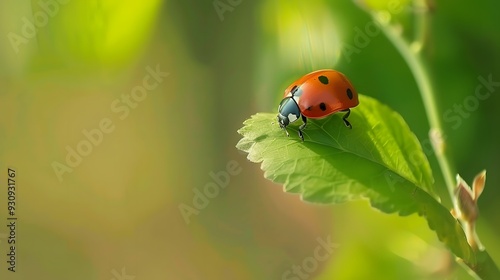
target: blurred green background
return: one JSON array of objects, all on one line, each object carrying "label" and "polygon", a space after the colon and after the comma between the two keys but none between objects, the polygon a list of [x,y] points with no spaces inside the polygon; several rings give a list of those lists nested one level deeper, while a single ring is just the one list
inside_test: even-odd
[{"label": "blurred green background", "polygon": [[[377,10],[399,28],[403,37],[423,43],[422,55],[433,82],[454,167],[468,183],[482,168],[488,171],[486,188],[480,200],[479,234],[496,263],[500,265],[500,223],[498,219],[500,134],[498,123],[499,87],[494,88],[487,100],[472,100],[480,77],[500,82],[500,32],[499,2],[491,0],[473,2],[389,0],[351,1],[218,0],[214,1],[49,0],[27,1],[3,0],[0,4],[0,167],[0,182],[7,182],[7,167],[17,170],[17,273],[7,271],[7,227],[0,226],[0,279],[391,279],[470,279],[420,217],[385,215],[371,209],[365,201],[333,206],[304,204],[297,196],[283,193],[281,187],[264,179],[258,165],[250,164],[234,147],[240,136],[235,132],[250,115],[260,111],[275,111],[285,87],[303,74],[321,68],[334,68],[346,74],[361,93],[377,98],[400,113],[421,141],[427,140],[428,125],[421,99],[410,71],[394,47],[376,27],[364,8]],[[53,162],[67,165],[68,149],[79,150],[86,153],[74,167],[69,167],[58,177]],[[195,198],[209,184],[218,182],[209,174],[214,173],[228,184],[206,200]],[[103,119],[114,127],[88,148],[84,132],[99,130]],[[318,239],[336,243],[325,261],[314,256],[321,243]],[[2,183],[0,224],[7,224],[7,183]],[[445,194],[443,181],[434,156],[429,152],[437,187]],[[455,104],[475,108],[464,115],[454,112]],[[423,14],[424,21],[415,25],[415,14]],[[193,199],[205,207],[194,210]],[[227,169],[241,171],[226,176]],[[151,75],[156,70],[165,76]]]}]

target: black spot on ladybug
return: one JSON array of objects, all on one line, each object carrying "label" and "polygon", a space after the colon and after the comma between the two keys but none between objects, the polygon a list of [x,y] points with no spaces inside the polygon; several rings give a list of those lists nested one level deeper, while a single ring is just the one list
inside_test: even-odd
[{"label": "black spot on ladybug", "polygon": [[319,106],[322,111],[324,111],[328,108],[326,108],[326,104],[322,102],[322,104],[321,102]]},{"label": "black spot on ladybug", "polygon": [[325,76],[319,76],[318,78],[321,83],[327,85],[329,82],[328,78]]},{"label": "black spot on ladybug", "polygon": [[352,100],[353,96],[353,94],[350,88],[348,88],[346,92],[349,99]]},{"label": "black spot on ladybug", "polygon": [[292,91],[290,91],[292,95],[294,95],[298,88],[297,85],[294,85],[291,90]]},{"label": "black spot on ladybug", "polygon": [[306,108],[306,110],[311,111],[312,110],[312,106],[310,106]]}]

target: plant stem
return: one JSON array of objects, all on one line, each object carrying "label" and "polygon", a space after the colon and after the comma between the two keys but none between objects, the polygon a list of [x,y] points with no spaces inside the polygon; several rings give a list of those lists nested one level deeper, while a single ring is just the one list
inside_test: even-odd
[{"label": "plant stem", "polygon": [[376,14],[372,14],[373,18],[376,19],[381,26],[381,29],[399,52],[409,67],[414,77],[422,97],[427,117],[428,117],[430,128],[429,136],[439,165],[443,175],[450,197],[453,202],[454,196],[455,185],[454,176],[452,170],[445,148],[444,136],[434,95],[429,78],[417,53],[420,48],[420,42],[415,43],[414,48],[403,39],[398,33],[396,29],[390,26],[388,21],[379,20]]},{"label": "plant stem", "polygon": [[[458,203],[455,197],[455,184],[453,172],[448,157],[446,153],[445,138],[439,116],[434,94],[430,80],[418,53],[422,45],[422,41],[417,41],[411,44],[405,41],[397,28],[391,26],[387,17],[380,17],[372,11],[371,15],[380,25],[382,31],[400,53],[412,72],[421,95],[429,122],[430,127],[429,136],[449,194],[455,209]],[[500,272],[491,258],[486,251],[476,250],[473,249],[475,253],[474,257],[475,261],[465,263],[468,272],[476,279],[498,279]],[[423,19],[418,19],[416,24],[425,24]],[[466,237],[469,239],[471,234],[467,233]],[[459,264],[465,261],[458,259]],[[421,29],[417,34],[423,34]],[[466,231],[470,230],[474,228],[467,228]],[[422,29],[422,26],[417,27]]]}]

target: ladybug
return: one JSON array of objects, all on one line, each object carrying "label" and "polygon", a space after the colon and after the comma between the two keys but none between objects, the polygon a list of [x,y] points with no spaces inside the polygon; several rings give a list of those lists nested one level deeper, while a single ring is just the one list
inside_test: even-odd
[{"label": "ladybug", "polygon": [[304,142],[303,131],[307,124],[307,118],[318,119],[325,117],[338,112],[347,112],[343,117],[344,124],[349,128],[353,128],[347,119],[350,114],[350,109],[358,105],[359,103],[357,92],[349,80],[341,73],[334,70],[326,69],[312,72],[302,77],[290,85],[285,91],[284,98],[279,105],[277,119],[280,127],[289,135],[286,126],[302,117],[303,124],[298,129],[299,136]]}]

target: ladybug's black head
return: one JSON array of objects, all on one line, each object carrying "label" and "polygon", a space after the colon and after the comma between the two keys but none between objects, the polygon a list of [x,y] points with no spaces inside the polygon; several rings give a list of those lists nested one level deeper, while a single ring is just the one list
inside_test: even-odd
[{"label": "ladybug's black head", "polygon": [[286,126],[295,121],[301,117],[301,115],[299,107],[296,102],[292,97],[287,97],[283,99],[279,105],[277,119],[279,124],[282,129],[284,129],[288,136],[288,132],[286,130]]}]

